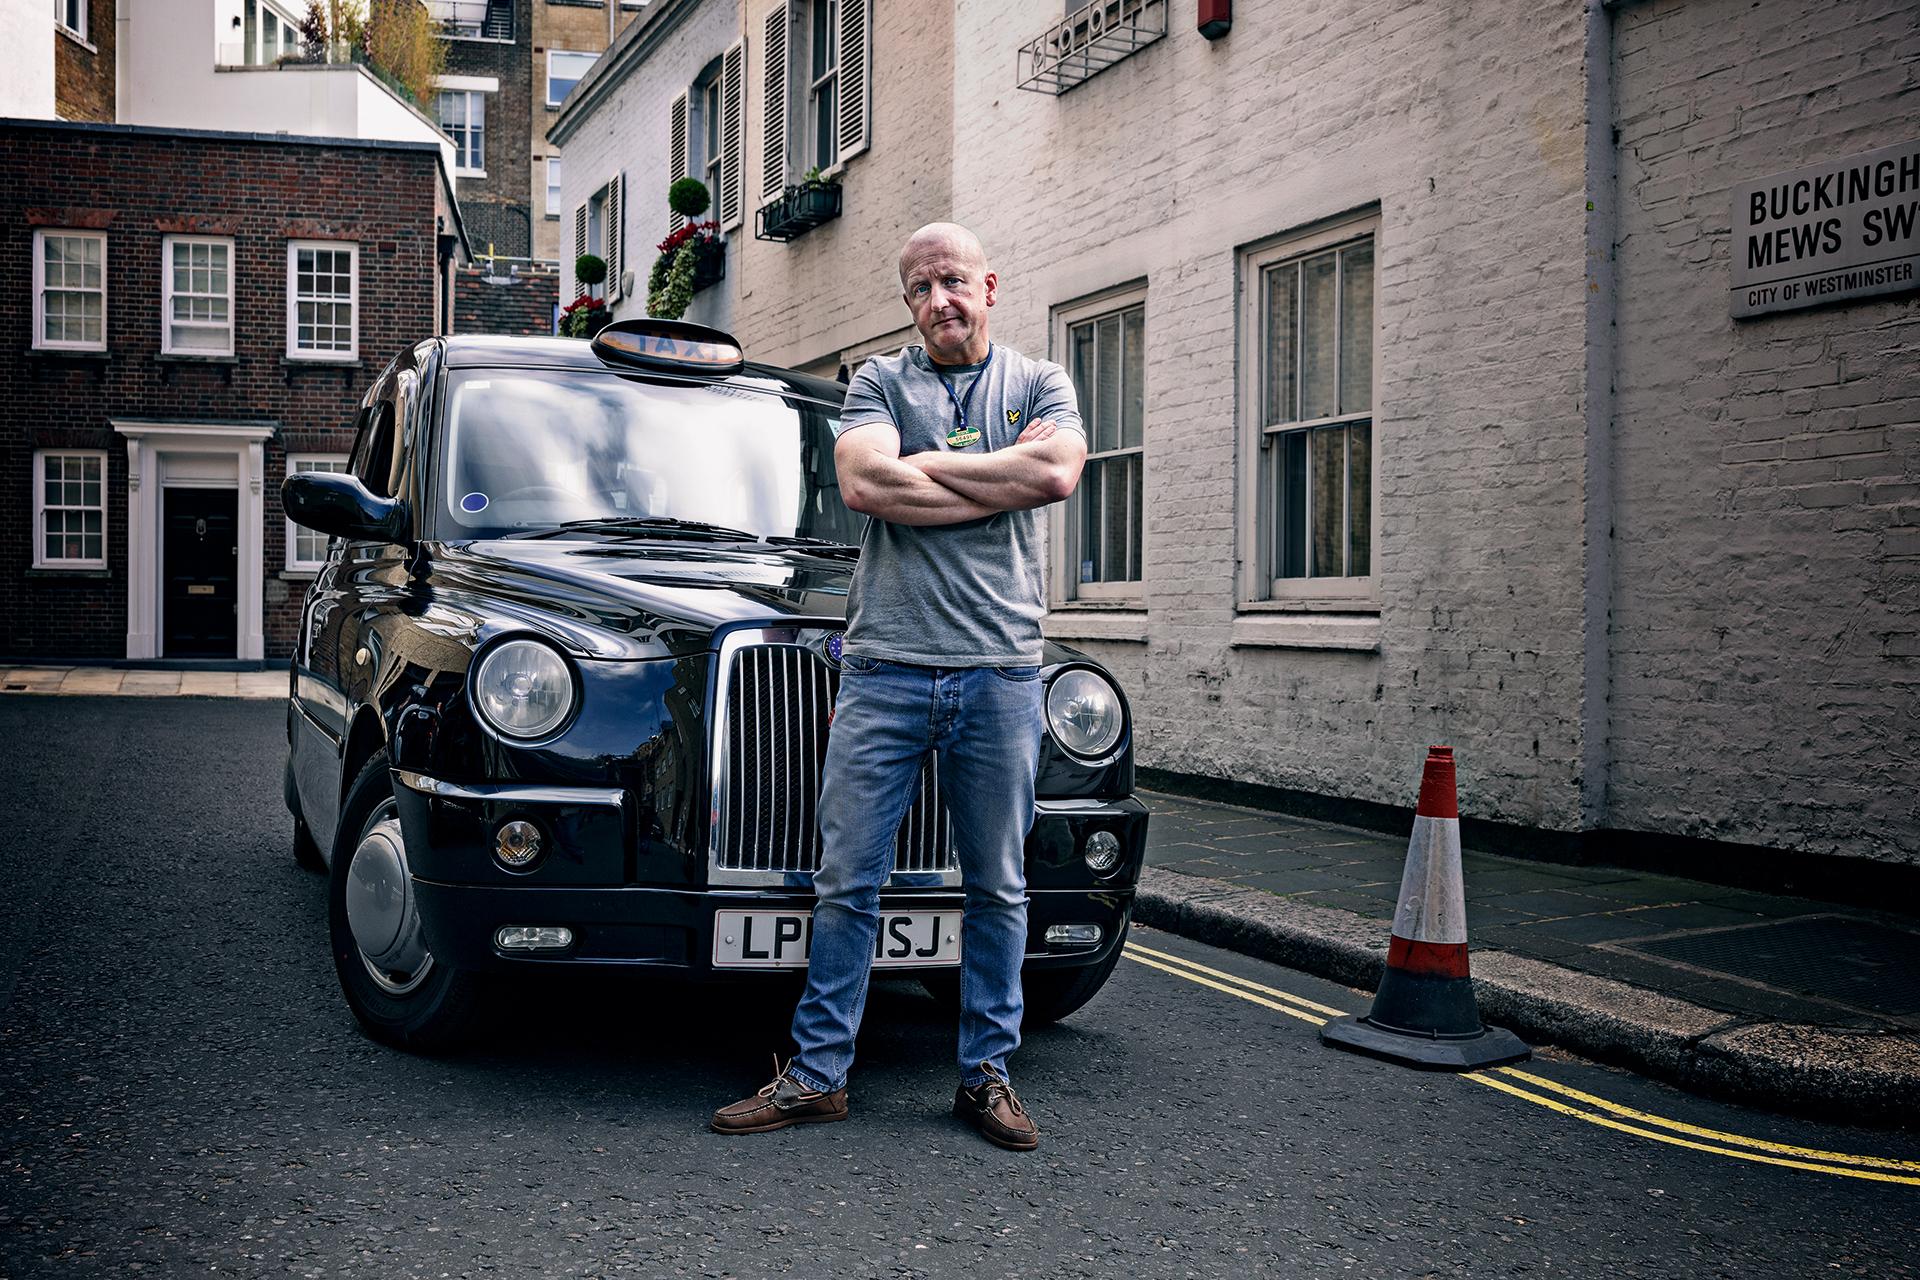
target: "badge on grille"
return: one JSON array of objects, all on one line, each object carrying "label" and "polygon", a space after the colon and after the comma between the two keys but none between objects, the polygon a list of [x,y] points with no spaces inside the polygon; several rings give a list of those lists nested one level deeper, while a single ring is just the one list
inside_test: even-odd
[{"label": "badge on grille", "polygon": [[841,665],[845,637],[843,632],[833,632],[827,637],[824,646],[824,653],[830,663],[837,667]]}]

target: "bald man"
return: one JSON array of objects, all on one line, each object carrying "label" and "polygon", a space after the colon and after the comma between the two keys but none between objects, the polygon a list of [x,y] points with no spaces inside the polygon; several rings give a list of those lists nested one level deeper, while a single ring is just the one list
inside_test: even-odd
[{"label": "bald man", "polygon": [[996,1145],[1022,1151],[1038,1146],[1038,1130],[1009,1083],[1008,1059],[1019,1044],[1023,1007],[1021,968],[1028,935],[1023,843],[1031,825],[1043,718],[1041,617],[1045,610],[1041,507],[1068,497],[1077,483],[1087,448],[1072,384],[1062,368],[990,342],[987,324],[998,286],[979,241],[962,226],[939,222],[913,233],[899,256],[903,296],[923,343],[868,362],[848,387],[834,457],[845,502],[870,517],[849,594],[848,622],[819,806],[824,859],[817,874],[808,982],[791,1024],[797,1052],[771,1084],[714,1114],[714,1131],[746,1134],[847,1118],[847,1081],[875,952],[880,889],[893,871],[896,831],[916,795],[922,763],[931,751],[952,820],[964,888],[956,1113]]}]

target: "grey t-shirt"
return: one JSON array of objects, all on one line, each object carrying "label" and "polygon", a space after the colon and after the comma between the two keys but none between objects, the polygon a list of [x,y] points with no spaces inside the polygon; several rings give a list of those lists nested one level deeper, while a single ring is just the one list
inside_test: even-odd
[{"label": "grey t-shirt", "polygon": [[[850,592],[846,653],[938,668],[1037,665],[1042,653],[1040,619],[1045,611],[1042,507],[943,526],[911,526],[869,518]],[[873,423],[892,424],[900,433],[902,458],[934,450],[985,454],[1008,446],[1035,420],[1050,419],[1061,429],[1084,433],[1072,384],[1064,368],[995,344],[984,364],[936,371],[921,345],[909,345],[896,356],[869,359],[849,386],[838,432]],[[942,385],[943,374],[980,438],[957,446],[947,440],[957,424],[956,404]]]}]

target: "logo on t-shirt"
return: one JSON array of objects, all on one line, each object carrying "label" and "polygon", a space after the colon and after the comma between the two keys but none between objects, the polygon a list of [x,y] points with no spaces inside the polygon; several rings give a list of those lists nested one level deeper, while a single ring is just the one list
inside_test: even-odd
[{"label": "logo on t-shirt", "polygon": [[1017,426],[1022,415],[1020,410],[1014,409],[1010,409],[1006,411],[1007,422],[1009,426]]}]

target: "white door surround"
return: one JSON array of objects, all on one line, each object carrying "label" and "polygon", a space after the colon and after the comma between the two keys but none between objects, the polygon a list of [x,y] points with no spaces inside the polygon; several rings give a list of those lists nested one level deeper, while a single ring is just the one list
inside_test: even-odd
[{"label": "white door surround", "polygon": [[130,660],[159,658],[161,518],[160,491],[172,459],[176,483],[205,485],[213,481],[204,454],[224,455],[232,460],[233,485],[237,487],[238,581],[238,660],[263,660],[264,516],[264,443],[278,428],[273,422],[203,423],[116,419],[110,425],[128,440],[127,522],[128,610],[126,657]]}]

